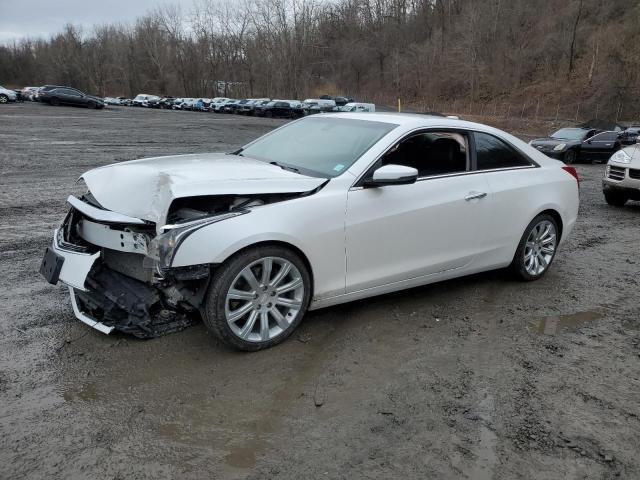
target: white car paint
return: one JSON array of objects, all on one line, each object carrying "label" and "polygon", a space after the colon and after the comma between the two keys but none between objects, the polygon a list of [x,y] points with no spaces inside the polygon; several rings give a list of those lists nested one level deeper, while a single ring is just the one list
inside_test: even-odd
[{"label": "white car paint", "polygon": [[375,112],[375,104],[369,103],[350,102],[341,107],[337,107],[339,111],[344,112],[358,112],[356,113],[365,112]]},{"label": "white car paint", "polygon": [[8,101],[16,101],[17,97],[17,95],[15,91],[9,89],[3,88],[5,87],[0,86],[0,95],[6,96]]},{"label": "white car paint", "polygon": [[[548,157],[512,135],[484,125],[452,119],[417,115],[373,113],[333,113],[322,117],[384,122],[396,125],[347,169],[329,180],[301,175],[256,160],[220,154],[199,154],[125,162],[96,169],[82,175],[91,193],[103,207],[121,214],[155,222],[158,233],[162,231],[169,206],[174,199],[194,195],[306,192],[318,189],[315,193],[284,201],[252,207],[250,213],[225,219],[194,231],[179,245],[171,267],[222,263],[244,247],[267,241],[283,242],[299,250],[308,260],[313,281],[312,309],[510,265],[524,229],[537,214],[550,209],[558,213],[562,221],[562,243],[571,232],[578,214],[578,185],[575,179],[561,168],[564,164]],[[423,178],[412,184],[370,188],[355,186],[358,180],[382,154],[406,135],[424,129],[454,129],[489,133],[505,141],[536,162],[537,166],[471,172]],[[77,277],[88,271],[86,264],[94,262],[88,257],[71,282],[68,272],[59,279],[79,288]],[[66,258],[71,255],[54,244],[55,251]]]}]

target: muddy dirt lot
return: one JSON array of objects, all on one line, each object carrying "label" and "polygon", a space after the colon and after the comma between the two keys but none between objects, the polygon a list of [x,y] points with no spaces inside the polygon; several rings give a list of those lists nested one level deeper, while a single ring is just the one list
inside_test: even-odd
[{"label": "muddy dirt lot", "polygon": [[640,329],[640,204],[618,209],[605,205],[599,186],[603,165],[580,165],[582,206],[579,222],[571,239],[561,250],[551,271],[542,281],[526,284],[514,282],[504,272],[493,272],[310,313],[298,332],[281,346],[254,354],[235,353],[216,344],[201,323],[177,334],[145,342],[121,335],[105,336],[74,320],[65,288],[47,285],[37,272],[42,254],[64,213],[66,195],[77,190],[74,181],[84,170],[107,163],[155,155],[229,150],[278,125],[280,121],[219,115],[120,108],[99,111],[28,104],[0,107],[0,479],[38,479],[367,478],[578,479],[640,478]]}]

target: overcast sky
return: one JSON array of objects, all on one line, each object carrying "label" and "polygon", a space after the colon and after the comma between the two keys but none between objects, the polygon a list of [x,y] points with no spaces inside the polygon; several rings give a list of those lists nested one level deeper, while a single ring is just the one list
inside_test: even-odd
[{"label": "overcast sky", "polygon": [[132,23],[135,18],[156,7],[169,3],[182,6],[184,10],[190,10],[194,0],[42,0],[0,0],[0,43],[5,43],[15,39],[27,37],[47,37],[60,31],[66,23],[82,26],[85,31],[89,31],[94,24],[119,23]]}]

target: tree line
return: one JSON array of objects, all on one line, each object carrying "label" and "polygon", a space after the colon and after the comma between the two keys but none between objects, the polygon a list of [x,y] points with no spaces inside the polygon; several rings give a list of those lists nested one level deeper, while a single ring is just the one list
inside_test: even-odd
[{"label": "tree line", "polygon": [[474,103],[505,101],[521,102],[528,97],[545,103],[576,102],[610,117],[621,104],[636,115],[640,107],[640,3],[621,0],[307,0],[197,0],[187,12],[176,6],[165,6],[149,12],[130,25],[115,24],[95,26],[88,32],[70,24],[51,38],[24,39],[0,46],[0,82],[19,86],[51,83],[70,85],[98,95],[131,96],[141,92],[185,97],[212,96],[300,98],[326,93],[351,95],[363,100],[392,104],[399,97],[408,102],[459,100]]}]

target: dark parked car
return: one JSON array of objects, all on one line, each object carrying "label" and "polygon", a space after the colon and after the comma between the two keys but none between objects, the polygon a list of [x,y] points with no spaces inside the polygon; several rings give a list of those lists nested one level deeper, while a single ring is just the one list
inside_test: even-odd
[{"label": "dark parked car", "polygon": [[239,100],[225,104],[223,111],[226,113],[236,113],[241,106],[245,104],[250,101],[247,99],[241,99],[243,100]]},{"label": "dark parked car", "polygon": [[275,101],[276,100],[266,100],[258,102],[254,105],[253,110],[253,115],[256,116],[264,116],[264,109],[271,103]]},{"label": "dark parked car", "polygon": [[348,103],[353,103],[354,99],[350,97],[345,97],[337,96],[339,97],[334,97],[334,100],[336,104],[336,106],[343,106],[347,104]]},{"label": "dark parked car", "polygon": [[294,108],[296,107],[292,102],[286,101],[272,101],[262,107],[261,115],[267,117],[275,117],[294,118],[302,115],[302,108]]},{"label": "dark parked car", "polygon": [[562,160],[568,164],[582,161],[607,160],[615,152],[620,149],[622,144],[621,140],[622,134],[618,131],[600,131],[596,128],[580,127],[561,128],[546,138],[536,139],[529,142],[532,146],[548,156]]},{"label": "dark parked car", "polygon": [[631,126],[627,128],[622,132],[621,140],[622,144],[627,145],[631,145],[635,144],[640,136],[640,126]]},{"label": "dark parked car", "polygon": [[105,104],[103,99],[98,97],[85,94],[79,90],[68,87],[57,87],[45,90],[41,89],[38,94],[38,98],[42,102],[48,103],[53,106],[64,105],[83,106],[89,108],[104,108]]},{"label": "dark parked car", "polygon": [[75,91],[75,92],[82,93],[81,91],[71,87],[58,85],[44,85],[46,86],[39,87],[36,92],[34,98],[37,102],[41,100],[41,95],[43,95],[52,90],[60,88],[64,88]]}]

